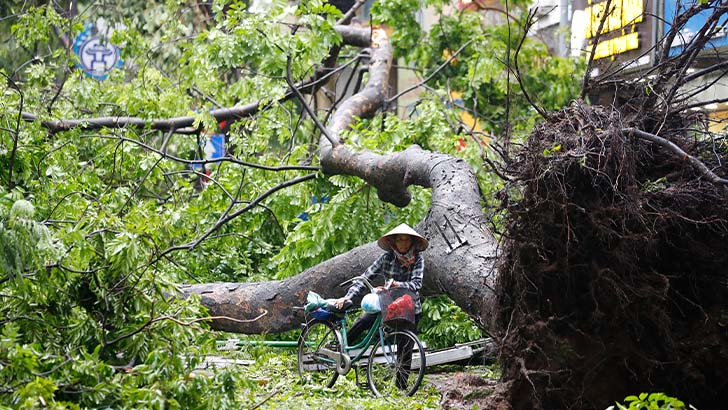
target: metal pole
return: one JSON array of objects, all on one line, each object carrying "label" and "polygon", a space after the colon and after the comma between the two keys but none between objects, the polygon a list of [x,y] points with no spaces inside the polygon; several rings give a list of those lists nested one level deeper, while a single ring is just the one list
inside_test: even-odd
[{"label": "metal pole", "polygon": [[298,345],[298,341],[263,341],[241,340],[233,341],[217,341],[217,348],[233,344],[237,346],[266,346],[270,347],[291,348],[296,348]]},{"label": "metal pole", "polygon": [[558,50],[559,56],[564,57],[568,55],[568,51],[567,47],[566,36],[569,27],[568,0],[560,0],[559,4],[560,18],[559,24],[558,43]]}]

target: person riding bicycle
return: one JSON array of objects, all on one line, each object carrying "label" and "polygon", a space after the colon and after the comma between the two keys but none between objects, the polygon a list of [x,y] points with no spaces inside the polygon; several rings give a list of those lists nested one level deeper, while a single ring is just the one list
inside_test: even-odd
[{"label": "person riding bicycle", "polygon": [[[428,241],[407,224],[401,224],[378,239],[377,244],[386,252],[373,262],[364,275],[369,280],[376,276],[381,275],[388,279],[393,279],[389,288],[403,288],[409,290],[414,295],[415,313],[415,322],[407,329],[416,332],[416,326],[421,314],[421,304],[419,292],[422,286],[424,270],[424,259],[421,253],[429,246]],[[351,328],[347,333],[347,341],[350,345],[374,324],[377,314],[369,313],[363,313],[353,324]],[[345,296],[336,300],[334,304],[338,310],[365,291],[366,286],[359,280],[349,288]],[[411,358],[411,347],[403,346],[402,351],[410,351],[404,359],[409,364]],[[380,286],[377,290],[384,290]]]}]

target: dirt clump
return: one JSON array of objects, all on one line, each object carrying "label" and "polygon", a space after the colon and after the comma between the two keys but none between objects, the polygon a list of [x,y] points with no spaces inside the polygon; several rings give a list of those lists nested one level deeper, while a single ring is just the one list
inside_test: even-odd
[{"label": "dirt clump", "polygon": [[441,409],[446,410],[469,410],[475,408],[486,409],[509,410],[511,406],[506,402],[504,393],[507,389],[507,385],[481,375],[465,372],[459,372],[452,374],[448,374],[444,377],[440,377],[434,378],[431,382],[442,395],[440,403]]}]

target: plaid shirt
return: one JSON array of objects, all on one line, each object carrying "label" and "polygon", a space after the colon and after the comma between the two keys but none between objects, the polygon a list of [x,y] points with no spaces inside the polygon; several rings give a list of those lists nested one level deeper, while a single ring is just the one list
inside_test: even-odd
[{"label": "plaid shirt", "polygon": [[[396,259],[392,250],[390,250],[379,257],[367,270],[363,275],[372,283],[375,276],[384,276],[385,280],[391,278],[398,282],[398,286],[407,289],[414,293],[415,297],[415,310],[416,314],[421,313],[421,304],[419,292],[422,286],[424,267],[424,259],[420,252],[417,253],[415,262],[410,269],[406,269],[401,266]],[[360,281],[356,281],[347,291],[346,297],[351,300],[358,296],[366,290],[366,285]]]}]

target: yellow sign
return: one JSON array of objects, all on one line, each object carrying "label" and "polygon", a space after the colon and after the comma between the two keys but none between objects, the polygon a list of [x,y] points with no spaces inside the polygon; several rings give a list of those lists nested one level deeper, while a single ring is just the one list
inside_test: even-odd
[{"label": "yellow sign", "polygon": [[594,60],[607,57],[626,52],[627,51],[636,49],[639,47],[638,36],[638,32],[629,34],[599,42],[596,47],[596,50],[594,56]]},{"label": "yellow sign", "polygon": [[[604,24],[601,31],[602,34],[610,32],[642,22],[644,13],[644,5],[643,0],[613,0],[610,4],[610,11]],[[585,38],[592,38],[596,36],[600,24],[605,12],[607,1],[593,4],[585,8],[585,12],[587,24]]]},{"label": "yellow sign", "polygon": [[[460,117],[462,122],[469,130],[478,132],[482,130],[480,126],[479,119],[475,118],[471,113],[464,109],[460,109]],[[451,95],[452,100],[456,106],[464,106],[464,102],[462,98],[462,93],[455,91],[451,91],[450,95]]]}]

